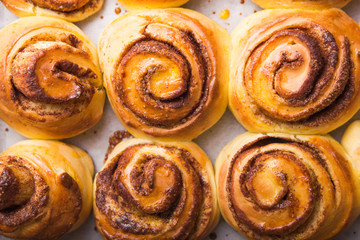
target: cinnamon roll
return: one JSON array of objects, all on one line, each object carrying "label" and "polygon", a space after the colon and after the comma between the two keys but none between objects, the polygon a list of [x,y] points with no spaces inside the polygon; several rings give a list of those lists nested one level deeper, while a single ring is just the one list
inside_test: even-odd
[{"label": "cinnamon roll", "polygon": [[1,0],[5,7],[9,10],[16,15],[20,17],[35,16],[44,16],[55,17],[63,19],[69,21],[74,22],[83,20],[93,14],[100,10],[103,4],[104,0]]},{"label": "cinnamon roll", "polygon": [[225,111],[227,104],[228,60],[229,43],[227,31],[205,16],[194,11],[183,9],[165,9],[146,12],[136,12],[125,15],[112,22],[103,32],[99,40],[100,63],[104,73],[105,84],[110,102],[119,119],[129,132],[137,137],[156,138],[168,140],[188,140],[193,139],[216,123]]},{"label": "cinnamon roll", "polygon": [[72,137],[92,127],[98,122],[102,115],[105,98],[105,93],[102,82],[102,75],[98,66],[96,48],[78,27],[63,20],[46,17],[30,17],[20,19],[0,30],[0,90],[0,118],[17,131],[25,136],[32,138],[51,139],[58,139]]},{"label": "cinnamon roll", "polygon": [[233,47],[231,65],[230,88],[230,108],[236,117],[249,131],[258,132],[286,132],[304,134],[322,134],[333,130],[348,121],[359,109],[360,93],[360,29],[356,22],[339,9],[332,9],[319,11],[297,10],[265,10],[257,13],[244,20],[234,31],[232,35]]},{"label": "cinnamon roll", "polygon": [[28,140],[15,144],[0,154],[0,234],[10,238],[21,239],[32,239],[45,240],[57,239],[67,232],[75,230],[86,220],[92,208],[92,178],[94,171],[92,161],[88,154],[79,148],[56,141]]},{"label": "cinnamon roll", "polygon": [[357,120],[350,125],[345,132],[342,139],[341,143],[344,147],[348,154],[352,157],[354,165],[356,166],[356,168],[360,170],[360,134],[359,136],[360,130],[360,121],[358,120]]},{"label": "cinnamon roll", "polygon": [[107,160],[104,167],[95,177],[95,197],[94,210],[97,228],[105,239],[165,239],[202,239],[212,231],[219,219],[219,212],[216,197],[215,184],[211,162],[206,155],[195,143],[189,142],[178,143],[172,142],[164,143],[138,139],[131,139],[120,143],[114,149]]},{"label": "cinnamon roll", "polygon": [[332,238],[347,226],[353,222],[360,212],[360,176],[358,171],[343,149],[341,145],[329,136],[301,136],[282,134],[260,134],[246,133],[237,137],[224,148],[216,160],[216,179],[220,209],[225,220],[234,228],[250,239],[268,240],[273,239],[306,240],[310,239],[323,240]]},{"label": "cinnamon roll", "polygon": [[253,0],[253,2],[254,2],[263,8],[297,8],[318,9],[322,9],[334,7],[341,8],[348,4],[351,0],[271,0],[273,1],[265,0]]},{"label": "cinnamon roll", "polygon": [[190,0],[118,0],[121,4],[123,6],[127,9],[130,10],[148,9],[157,8],[161,8],[178,7],[188,2]]}]

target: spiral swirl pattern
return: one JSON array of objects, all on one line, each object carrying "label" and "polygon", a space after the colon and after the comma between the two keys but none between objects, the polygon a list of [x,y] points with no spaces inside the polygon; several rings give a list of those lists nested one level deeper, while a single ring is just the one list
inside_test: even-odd
[{"label": "spiral swirl pattern", "polygon": [[[191,143],[180,145],[153,143],[137,139],[133,139],[121,143],[115,148],[107,161],[105,166],[97,175],[95,181],[96,188],[95,193],[95,215],[98,228],[106,239],[203,239],[215,226],[218,220],[218,210],[216,206],[214,183],[212,176],[211,164],[202,151],[199,159],[194,157],[198,155],[200,150],[195,144]],[[195,151],[195,155],[188,151]]]},{"label": "spiral swirl pattern", "polygon": [[266,135],[247,133],[238,137],[226,147],[217,159],[217,176],[220,204],[224,216],[234,227],[251,239],[328,239],[334,236],[357,217],[358,213],[360,184],[357,173],[340,145],[329,137],[311,136],[296,136],[276,134]]},{"label": "spiral swirl pattern", "polygon": [[62,19],[73,22],[80,21],[88,17],[96,12],[100,10],[103,4],[104,0],[1,0],[5,7],[12,12],[18,16],[22,17],[33,16],[44,16],[61,18]]},{"label": "spiral swirl pattern", "polygon": [[[91,189],[92,185],[91,170],[91,162],[87,162],[85,166],[85,161],[91,161],[86,153],[79,149],[70,147],[60,142],[52,141],[28,140],[30,141],[24,141],[12,146],[0,155],[0,234],[10,238],[21,239],[57,239],[67,232],[71,231],[83,223],[89,214],[91,209]],[[84,191],[84,187],[90,188]]]},{"label": "spiral swirl pattern", "polygon": [[[219,70],[226,62],[226,49],[224,55],[220,55],[220,42],[218,38],[218,33],[224,33],[223,39],[223,45],[227,43],[225,30],[216,25],[212,21],[197,13],[186,10],[156,10],[148,12],[129,14],[117,20],[108,26],[101,36],[99,45],[100,57],[104,71],[108,95],[114,109],[120,119],[136,136],[143,135],[164,138],[179,138],[192,139],[214,124],[224,112],[226,104],[226,66],[220,76]],[[123,29],[120,36],[118,29]]]},{"label": "spiral swirl pattern", "polygon": [[[1,35],[8,44],[2,47],[0,56],[4,67],[0,73],[2,77],[3,91],[0,95],[2,100],[1,107],[4,111],[0,116],[13,127],[25,135],[33,137],[38,133],[30,133],[32,127],[39,130],[40,139],[50,134],[49,138],[62,138],[75,135],[91,127],[98,121],[102,114],[101,110],[104,100],[101,75],[97,66],[95,49],[87,40],[78,34],[78,29],[68,23],[50,18],[33,17],[25,20],[21,20],[7,26],[2,32],[15,29],[15,33],[10,36]],[[96,114],[92,113],[94,106],[99,107]],[[26,129],[22,125],[29,125]],[[18,41],[13,42],[14,38]],[[10,110],[11,114],[7,114]]]},{"label": "spiral swirl pattern", "polygon": [[[354,103],[359,99],[360,73],[356,67],[359,63],[358,51],[360,46],[360,38],[353,32],[360,33],[360,29],[354,21],[340,10],[333,9],[321,11],[271,10],[264,11],[258,14],[256,22],[252,22],[252,29],[247,35],[245,30],[240,27],[233,33],[233,41],[235,48],[232,64],[234,70],[231,75],[230,92],[230,107],[240,122],[251,131],[270,131],[300,133],[326,133],[341,125],[353,116],[359,107]],[[334,20],[352,26],[352,32],[342,29],[340,24],[329,25],[322,20],[329,17]],[[251,22],[249,18],[246,22]]]}]

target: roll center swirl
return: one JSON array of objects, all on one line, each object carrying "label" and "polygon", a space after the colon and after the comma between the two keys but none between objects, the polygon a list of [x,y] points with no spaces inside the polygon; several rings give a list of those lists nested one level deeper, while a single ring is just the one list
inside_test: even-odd
[{"label": "roll center swirl", "polygon": [[333,35],[321,26],[314,23],[309,23],[297,28],[291,28],[277,31],[270,37],[256,47],[251,54],[246,64],[244,76],[244,83],[247,89],[249,95],[264,114],[273,119],[286,122],[297,122],[304,121],[314,115],[319,113],[337,100],[344,89],[349,79],[350,70],[349,45],[347,38],[342,39],[342,45],[340,50]]},{"label": "roll center swirl", "polygon": [[145,78],[147,85],[148,90],[154,98],[165,101],[173,99],[181,96],[185,92],[187,88],[187,84],[186,80],[184,81],[183,77],[180,70],[173,63],[169,62],[168,64],[162,65],[152,66],[147,72]]},{"label": "roll center swirl", "polygon": [[276,171],[273,167],[265,166],[267,167],[261,167],[252,171],[248,179],[246,186],[252,197],[261,208],[266,209],[270,209],[281,203],[281,201],[285,198],[289,191],[287,180],[287,176],[285,173]]},{"label": "roll center swirl", "polygon": [[[232,202],[235,210],[236,218],[240,221],[246,222],[252,229],[267,234],[282,234],[291,232],[307,220],[314,208],[314,201],[316,189],[314,189],[314,183],[311,174],[299,158],[299,153],[300,147],[296,145],[278,143],[274,143],[242,152],[237,156],[233,166],[230,189]],[[303,157],[311,154],[303,152]]]},{"label": "roll center swirl", "polygon": [[118,168],[115,173],[114,181],[118,191],[120,194],[124,194],[129,197],[134,204],[142,209],[145,213],[152,214],[164,212],[170,209],[178,199],[181,192],[182,182],[181,174],[175,164],[160,157],[150,158],[145,157],[145,160],[140,161],[137,165],[130,164],[130,166],[123,170]]},{"label": "roll center swirl", "polygon": [[[277,94],[284,98],[294,98],[298,99],[308,95],[312,90],[317,77],[324,64],[321,56],[319,47],[315,39],[311,36],[299,30],[284,30],[274,35],[268,42],[271,51],[266,59],[262,68],[262,72],[270,79],[273,79],[273,86]],[[275,45],[272,48],[271,45]]]},{"label": "roll center swirl", "polygon": [[87,58],[87,53],[63,43],[57,42],[50,42],[40,41],[26,48],[17,54],[15,58],[12,70],[13,74],[13,83],[17,90],[18,90],[29,99],[47,103],[56,103],[68,101],[74,99],[78,99],[83,92],[84,88],[82,80],[85,78],[97,78],[96,74],[89,68],[80,67],[83,63],[83,58]]}]

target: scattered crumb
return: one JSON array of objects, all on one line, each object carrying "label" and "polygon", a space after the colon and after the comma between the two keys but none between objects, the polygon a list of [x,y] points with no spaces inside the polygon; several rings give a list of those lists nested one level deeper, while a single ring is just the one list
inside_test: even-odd
[{"label": "scattered crumb", "polygon": [[242,15],[241,11],[240,14],[241,15]]},{"label": "scattered crumb", "polygon": [[245,0],[240,0],[240,4],[244,4],[245,2]]},{"label": "scattered crumb", "polygon": [[258,11],[255,9],[254,12],[255,13]]},{"label": "scattered crumb", "polygon": [[215,232],[211,232],[213,233],[210,233],[209,237],[211,240],[215,240],[217,238],[217,234]]},{"label": "scattered crumb", "polygon": [[[211,13],[216,14],[216,12],[214,11]],[[360,55],[360,54],[359,53],[359,55]]]},{"label": "scattered crumb", "polygon": [[230,26],[230,23],[226,23],[227,26]]},{"label": "scattered crumb", "polygon": [[98,232],[98,230],[96,226],[94,228],[95,232]]},{"label": "scattered crumb", "polygon": [[115,131],[109,138],[109,144],[105,157],[104,162],[106,162],[106,161],[114,148],[115,148],[115,146],[125,139],[128,138],[132,137],[130,133],[125,130],[117,130],[119,131]]},{"label": "scattered crumb", "polygon": [[84,132],[83,134],[85,137],[86,133],[86,132]]},{"label": "scattered crumb", "polygon": [[116,2],[116,6],[120,5],[118,4],[120,3]]},{"label": "scattered crumb", "polygon": [[7,128],[5,128],[5,132],[8,132],[10,130]]},{"label": "scattered crumb", "polygon": [[225,20],[229,18],[230,14],[230,13],[229,9],[225,9],[221,11],[220,14],[220,18],[224,19]]},{"label": "scattered crumb", "polygon": [[122,8],[118,7],[116,9],[115,7],[115,12],[117,15],[121,13],[121,9]]},{"label": "scattered crumb", "polygon": [[97,134],[97,131],[95,129],[94,134]]},{"label": "scattered crumb", "polygon": [[100,15],[100,19],[103,19],[105,17],[101,16]]}]

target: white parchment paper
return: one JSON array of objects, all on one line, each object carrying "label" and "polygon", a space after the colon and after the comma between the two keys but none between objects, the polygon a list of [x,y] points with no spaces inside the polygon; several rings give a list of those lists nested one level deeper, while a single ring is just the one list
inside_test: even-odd
[{"label": "white parchment paper", "polygon": [[[105,154],[108,146],[108,138],[114,131],[124,129],[116,117],[107,101],[105,105],[103,117],[95,127],[80,135],[64,141],[65,142],[74,144],[88,151],[94,161],[96,173],[102,168]],[[230,31],[243,19],[247,16],[261,9],[250,0],[246,0],[242,5],[240,0],[189,0],[191,1],[183,7],[198,11],[215,20]],[[219,122],[209,130],[194,140],[197,143],[202,147],[209,156],[213,163],[221,149],[229,142],[238,135],[246,131],[236,120],[228,109]],[[96,45],[100,34],[103,29],[116,18],[126,12],[116,0],[105,0],[104,6],[101,11],[84,21],[76,23],[92,40]],[[92,214],[84,225],[74,232],[65,235],[60,239],[75,240],[83,239],[90,240],[98,240],[103,239],[95,229],[95,222]],[[0,120],[0,152],[25,138],[14,131],[6,124]],[[235,231],[222,220],[221,220],[214,231],[216,234],[216,239],[227,239],[231,240],[240,239],[247,239]],[[355,223],[344,232],[335,238],[337,240],[360,240],[360,216]],[[0,3],[0,29],[18,18],[10,12]],[[360,17],[360,0],[354,0],[343,9],[359,23]],[[360,119],[360,112],[358,112],[350,122],[330,134],[339,141],[347,126],[354,120]],[[220,11],[224,9],[230,9],[230,17],[226,20],[220,19]],[[118,6],[122,10],[119,15],[114,12]],[[1,236],[0,239],[7,239]]]}]

